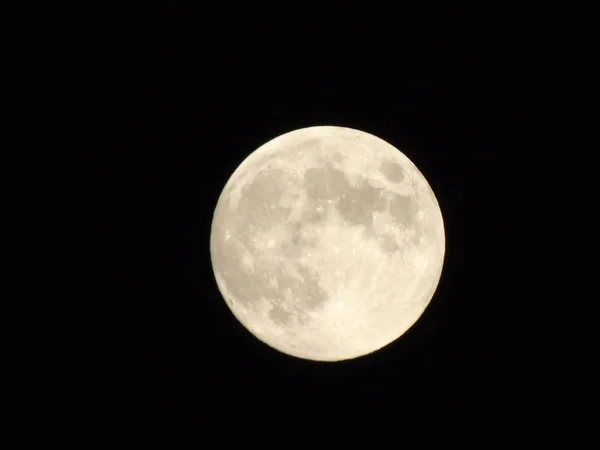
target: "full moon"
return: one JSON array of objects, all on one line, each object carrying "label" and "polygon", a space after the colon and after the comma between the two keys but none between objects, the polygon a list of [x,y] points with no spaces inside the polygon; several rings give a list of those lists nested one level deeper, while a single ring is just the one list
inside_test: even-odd
[{"label": "full moon", "polygon": [[229,308],[242,325],[265,344],[287,355],[315,361],[340,361],[367,355],[397,340],[418,320],[433,297],[441,275],[445,252],[445,233],[440,207],[427,180],[407,156],[382,139],[363,131],[335,126],[317,126],[292,131],[272,139],[250,154],[232,174],[219,197],[213,217],[210,240],[211,261],[217,285]]}]

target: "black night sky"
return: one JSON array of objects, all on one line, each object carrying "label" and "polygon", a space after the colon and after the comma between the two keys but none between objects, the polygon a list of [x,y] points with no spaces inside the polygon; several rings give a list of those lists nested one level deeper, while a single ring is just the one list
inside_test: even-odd
[{"label": "black night sky", "polygon": [[[544,82],[536,68],[543,53],[535,37],[528,38],[528,22],[514,19],[510,32],[493,13],[482,10],[467,17],[459,10],[421,12],[414,21],[379,13],[337,13],[336,27],[314,17],[279,19],[183,7],[166,12],[157,10],[116,15],[77,50],[74,114],[91,191],[82,196],[93,232],[94,286],[85,302],[94,305],[88,319],[103,317],[94,352],[87,349],[100,380],[95,389],[106,394],[107,416],[123,418],[123,422],[160,423],[209,430],[227,423],[233,439],[235,424],[301,424],[309,429],[344,429],[347,436],[356,425],[368,430],[406,423],[482,427],[499,422],[500,411],[526,412],[536,385],[530,370],[535,360],[527,313],[540,301],[531,292],[529,258],[515,258],[512,248],[523,239],[523,227],[516,226],[513,216],[528,217],[533,207],[524,197],[526,170],[540,154],[531,131],[539,128],[539,103]],[[237,322],[219,293],[212,271],[209,250],[211,219],[219,195],[230,175],[248,154],[267,141],[287,131],[314,125],[336,125],[356,128],[377,135],[399,148],[419,167],[436,193],[445,221],[447,248],[443,274],[435,296],[421,319],[403,337],[372,355],[339,363],[313,363],[281,354],[257,340]]]}]

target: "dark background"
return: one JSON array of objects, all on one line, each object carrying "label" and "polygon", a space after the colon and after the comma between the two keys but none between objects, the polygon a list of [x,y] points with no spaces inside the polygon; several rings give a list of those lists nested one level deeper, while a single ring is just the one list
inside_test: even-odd
[{"label": "dark background", "polygon": [[[315,430],[387,429],[432,423],[455,428],[495,428],[501,423],[529,425],[529,410],[540,411],[547,400],[537,367],[541,352],[533,314],[542,300],[534,293],[535,266],[527,255],[539,244],[533,227],[543,144],[540,137],[551,125],[550,105],[561,94],[546,95],[553,82],[546,70],[557,50],[556,29],[545,30],[543,15],[454,7],[400,14],[389,11],[340,10],[331,14],[290,11],[218,11],[213,7],[146,9],[135,11],[110,11],[106,22],[88,10],[78,19],[77,32],[64,34],[69,51],[51,58],[50,67],[70,67],[57,75],[70,94],[47,106],[45,113],[68,124],[77,155],[68,166],[86,189],[70,188],[77,201],[77,223],[85,225],[78,271],[86,286],[75,323],[94,337],[79,353],[91,362],[79,369],[96,381],[82,390],[83,404],[93,391],[108,422],[190,425],[204,430],[251,425],[280,428],[278,424]],[[232,315],[218,291],[210,262],[209,239],[212,216],[219,194],[235,168],[256,148],[282,133],[315,124],[352,127],[377,135],[403,151],[419,168],[435,191],[444,217],[447,243],[445,264],[438,290],[422,318],[401,338],[376,353],[354,360],[336,363],[309,362],[281,354],[255,339]]]}]

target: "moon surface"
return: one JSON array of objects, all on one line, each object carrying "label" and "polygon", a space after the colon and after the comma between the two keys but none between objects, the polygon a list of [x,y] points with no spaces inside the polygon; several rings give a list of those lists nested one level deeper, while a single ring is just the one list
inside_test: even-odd
[{"label": "moon surface", "polygon": [[211,258],[217,285],[232,313],[257,338],[274,349],[295,357],[319,361],[347,360],[374,352],[400,337],[417,321],[431,300],[441,275],[445,251],[445,233],[440,207],[430,186],[416,166],[402,153],[384,140],[363,131],[335,126],[317,126],[292,131],[267,142],[248,156],[231,175],[218,200],[213,218],[210,240]]}]

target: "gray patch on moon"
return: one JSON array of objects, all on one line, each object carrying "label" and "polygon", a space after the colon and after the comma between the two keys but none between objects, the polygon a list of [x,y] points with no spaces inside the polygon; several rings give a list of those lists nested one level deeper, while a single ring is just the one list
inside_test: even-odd
[{"label": "gray patch on moon", "polygon": [[312,224],[323,223],[328,219],[327,202],[318,200],[313,203],[307,207],[302,213],[299,222],[303,224],[307,224],[308,223]]},{"label": "gray patch on moon", "polygon": [[308,196],[312,199],[332,199],[340,196],[349,186],[348,182],[342,172],[336,169],[329,163],[321,168],[311,168],[307,169],[304,175],[304,187]]},{"label": "gray patch on moon", "polygon": [[270,310],[268,314],[271,321],[279,325],[286,325],[290,320],[289,314],[279,306],[275,306]]},{"label": "gray patch on moon", "polygon": [[389,180],[395,183],[401,183],[405,178],[404,171],[400,165],[390,160],[386,160],[381,163],[379,168],[381,173]]},{"label": "gray patch on moon", "polygon": [[390,205],[390,213],[397,224],[409,228],[416,222],[416,215],[418,211],[418,207],[414,199],[410,197],[398,195],[394,195],[391,200]]},{"label": "gray patch on moon", "polygon": [[415,247],[420,247],[423,243],[423,239],[422,235],[423,234],[416,231],[411,234],[410,239],[409,239],[411,244]]},{"label": "gray patch on moon", "polygon": [[286,174],[284,170],[280,169],[273,169],[261,173],[248,185],[243,187],[241,196],[235,217],[248,225],[253,225],[261,228],[282,222],[288,217],[291,212],[290,208],[282,207],[279,202],[285,191],[286,187]]},{"label": "gray patch on moon", "polygon": [[296,258],[300,257],[302,250],[301,242],[298,231],[295,230],[291,232],[290,237],[286,241],[282,243],[282,251],[285,257],[292,258]]},{"label": "gray patch on moon", "polygon": [[299,297],[304,299],[304,303],[302,306],[306,309],[311,311],[320,307],[329,299],[329,294],[320,287],[318,275],[311,273],[307,268],[302,265],[298,265],[298,270],[305,280],[301,287],[301,291]]},{"label": "gray patch on moon", "polygon": [[[305,325],[310,321],[307,312],[321,308],[329,298],[328,294],[320,287],[318,276],[312,273],[301,264],[296,264],[295,267],[301,279],[288,276],[284,269],[278,269],[274,275],[279,281],[279,286],[277,290],[268,291],[267,298],[271,299],[273,307],[268,314],[271,321],[277,325],[285,325],[291,322],[293,315],[300,325]],[[292,304],[285,305],[280,293],[287,291],[291,293]]]},{"label": "gray patch on moon", "polygon": [[394,253],[399,250],[396,240],[393,234],[389,233],[384,233],[379,239],[379,245],[382,251],[386,253]]},{"label": "gray patch on moon", "polygon": [[322,139],[314,138],[309,138],[311,139],[307,139],[300,142],[295,146],[297,150],[305,150],[310,149],[316,146],[321,140]]},{"label": "gray patch on moon", "polygon": [[303,224],[300,222],[294,222],[289,227],[289,237],[282,245],[282,249],[285,255],[292,258],[296,258],[300,256],[304,249],[316,248],[317,242],[317,231],[315,226],[310,222]]},{"label": "gray patch on moon", "polygon": [[359,187],[347,189],[340,198],[337,204],[337,208],[342,218],[354,225],[362,225],[368,227],[372,227],[372,212],[382,210],[385,206],[385,201],[381,194],[381,189],[375,188],[366,181],[363,181]]},{"label": "gray patch on moon", "polygon": [[332,161],[339,163],[343,161],[344,159],[344,157],[338,152],[334,152],[332,156],[331,157]]}]

